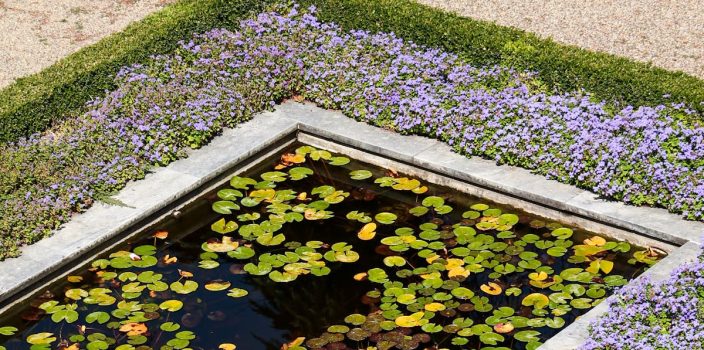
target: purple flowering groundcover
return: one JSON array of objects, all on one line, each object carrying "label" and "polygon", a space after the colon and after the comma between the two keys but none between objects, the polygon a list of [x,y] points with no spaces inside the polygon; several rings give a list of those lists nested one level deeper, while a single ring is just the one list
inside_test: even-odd
[{"label": "purple flowering groundcover", "polygon": [[652,283],[643,277],[622,288],[615,296],[615,300],[609,304],[611,311],[592,323],[590,330],[591,337],[584,346],[582,350],[657,350],[661,349],[682,350],[704,349],[704,254],[700,254],[698,261],[677,268],[668,279],[660,283]]},{"label": "purple flowering groundcover", "polygon": [[586,188],[604,196],[636,205],[660,206],[691,219],[704,220],[704,127],[688,121],[695,112],[680,104],[653,106],[617,106],[593,99],[587,92],[559,94],[547,90],[533,74],[504,67],[473,67],[454,54],[419,46],[388,33],[346,32],[334,24],[319,22],[313,9],[302,10],[295,6],[273,10],[242,22],[237,32],[217,28],[187,40],[172,54],[155,57],[144,64],[126,67],[115,77],[118,88],[88,103],[84,114],[72,116],[44,133],[0,147],[0,259],[17,256],[21,245],[29,244],[49,235],[75,213],[86,209],[96,200],[107,198],[129,181],[143,177],[151,167],[165,165],[185,155],[185,149],[201,147],[225,127],[232,127],[296,94],[325,108],[338,109],[349,117],[404,133],[430,136],[448,143],[459,153],[484,157],[505,164],[520,166],[559,181]]},{"label": "purple flowering groundcover", "polygon": [[87,112],[69,119],[46,132],[15,143],[0,146],[0,228],[2,235],[0,258],[17,255],[17,246],[36,241],[102,196],[115,192],[130,180],[144,176],[150,166],[166,164],[182,156],[187,147],[199,148],[225,127],[231,127],[293,95],[301,95],[323,107],[342,110],[348,116],[403,133],[427,135],[445,141],[462,154],[479,156],[530,169],[553,179],[590,189],[599,194],[633,204],[661,206],[691,219],[704,220],[704,127],[686,122],[683,116],[695,113],[679,103],[668,106],[617,108],[604,102],[595,101],[586,93],[552,94],[532,74],[503,67],[473,67],[451,53],[416,45],[386,33],[375,34],[359,31],[344,32],[335,25],[318,21],[313,10],[299,11],[296,7],[263,14],[242,22],[238,32],[215,29],[186,41],[173,54],[155,57],[142,65],[126,67],[115,77],[119,88],[89,103]]}]

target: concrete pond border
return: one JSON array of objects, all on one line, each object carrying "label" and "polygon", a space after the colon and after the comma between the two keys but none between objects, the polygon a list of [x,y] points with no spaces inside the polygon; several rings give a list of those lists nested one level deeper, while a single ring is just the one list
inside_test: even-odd
[{"label": "concrete pond border", "polygon": [[[619,202],[607,201],[588,191],[547,179],[522,168],[497,165],[491,161],[474,157],[468,158],[453,152],[449,146],[437,140],[416,136],[405,136],[350,119],[339,112],[321,109],[312,104],[288,102],[276,107],[274,111],[261,113],[251,120],[232,129],[227,129],[204,148],[189,151],[189,156],[162,168],[158,168],[141,180],[129,183],[115,198],[129,206],[114,206],[98,203],[85,212],[75,216],[52,236],[22,248],[22,256],[0,262],[0,300],[1,312],[26,299],[31,291],[63,276],[65,272],[87,262],[85,254],[111,249],[144,227],[166,218],[190,203],[196,195],[217,187],[232,174],[242,172],[262,159],[274,154],[297,140],[305,143],[343,153],[360,160],[413,175],[422,179],[566,223],[574,226],[643,245],[655,246],[671,254],[637,278],[666,279],[675,268],[698,257],[704,223],[688,221],[663,209],[629,206]],[[577,349],[587,338],[589,323],[608,310],[607,299],[548,340],[539,350]]]}]

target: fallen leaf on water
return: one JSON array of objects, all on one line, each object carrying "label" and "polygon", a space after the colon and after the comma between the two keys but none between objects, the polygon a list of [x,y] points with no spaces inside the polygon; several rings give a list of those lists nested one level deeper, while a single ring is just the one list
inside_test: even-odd
[{"label": "fallen leaf on water", "polygon": [[593,236],[593,237],[585,239],[584,242],[584,244],[592,246],[602,246],[606,244],[606,240],[604,238],[597,236]]},{"label": "fallen leaf on water", "polygon": [[141,335],[147,332],[148,329],[146,325],[142,323],[131,322],[123,325],[118,329],[122,332],[126,332],[127,336],[132,336]]},{"label": "fallen leaf on water", "polygon": [[356,274],[355,274],[353,278],[357,281],[361,281],[367,278],[367,273],[365,272],[361,272]]},{"label": "fallen leaf on water", "polygon": [[358,235],[359,239],[364,240],[369,240],[373,239],[376,234],[375,229],[376,231],[377,225],[374,223],[366,223],[358,233]]},{"label": "fallen leaf on water", "polygon": [[166,239],[167,238],[169,234],[168,231],[161,230],[156,232],[153,235],[154,238],[162,239]]},{"label": "fallen leaf on water", "polygon": [[164,256],[162,260],[164,264],[169,265],[177,262],[177,257],[172,257],[168,254]]}]

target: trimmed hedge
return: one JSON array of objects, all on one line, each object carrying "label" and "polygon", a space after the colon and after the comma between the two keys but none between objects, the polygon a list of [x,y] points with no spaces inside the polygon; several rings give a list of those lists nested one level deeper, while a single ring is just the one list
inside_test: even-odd
[{"label": "trimmed hedge", "polygon": [[123,31],[112,35],[61,60],[39,73],[20,79],[0,92],[0,142],[14,141],[20,137],[44,130],[54,122],[70,114],[82,109],[87,101],[103,95],[106,90],[113,90],[115,86],[114,76],[122,67],[145,61],[148,57],[173,51],[177,46],[178,42],[194,33],[225,25],[226,21],[239,19],[252,12],[261,12],[270,1],[224,0],[182,0],[129,26]]},{"label": "trimmed hedge", "polygon": [[583,89],[593,94],[597,99],[627,103],[635,106],[665,104],[672,102],[684,102],[700,112],[704,112],[704,80],[679,72],[673,72],[647,64],[604,53],[590,51],[540,38],[530,33],[521,30],[463,17],[418,4],[411,0],[302,0],[301,3],[314,4],[318,7],[319,15],[324,21],[333,21],[345,29],[363,29],[373,31],[393,32],[400,37],[424,45],[435,47],[458,54],[476,65],[491,65],[496,64],[509,65],[518,69],[536,71],[542,81],[558,91],[566,92]]},{"label": "trimmed hedge", "polygon": [[[557,91],[587,90],[597,98],[640,106],[684,102],[700,112],[704,112],[704,81],[680,72],[672,72],[608,54],[592,52],[542,39],[523,31],[462,17],[424,6],[408,0],[301,0],[302,5],[316,5],[323,20],[336,22],[346,29],[359,29],[392,32],[405,39],[458,54],[476,65],[500,64],[537,71],[542,81]],[[259,12],[275,0],[252,1],[242,0],[183,0],[129,27],[123,32],[113,35],[62,60],[42,72],[20,80],[0,92],[0,142],[7,142],[45,129],[54,121],[83,107],[86,101],[114,88],[112,77],[120,67],[142,61],[151,55],[173,51],[178,41],[192,33],[216,27],[232,28],[246,13]]]}]

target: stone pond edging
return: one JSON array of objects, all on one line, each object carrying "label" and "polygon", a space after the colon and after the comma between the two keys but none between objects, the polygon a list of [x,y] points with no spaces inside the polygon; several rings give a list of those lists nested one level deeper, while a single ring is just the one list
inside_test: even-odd
[{"label": "stone pond edging", "polygon": [[[677,267],[697,257],[704,230],[704,223],[685,220],[663,209],[629,206],[619,202],[607,201],[588,191],[547,179],[522,168],[497,165],[491,161],[457,154],[440,141],[417,136],[405,136],[352,120],[339,112],[320,109],[312,104],[287,102],[232,129],[228,129],[203,148],[189,151],[189,156],[162,168],[157,168],[144,179],[130,183],[114,197],[129,206],[112,206],[99,202],[85,212],[75,216],[52,236],[22,248],[22,256],[0,262],[0,304],[8,306],[23,299],[23,291],[48,279],[56,278],[67,268],[87,262],[82,256],[99,248],[105,249],[141,227],[167,216],[186,204],[193,195],[215,185],[235,171],[241,171],[256,158],[266,157],[296,140],[337,151],[377,165],[387,166],[428,180],[531,212],[548,213],[543,215],[597,232],[638,243],[654,242],[671,254],[637,278],[664,279]],[[608,310],[607,300],[591,310],[550,339],[538,349],[558,350],[575,349],[586,340],[589,322]]]}]

